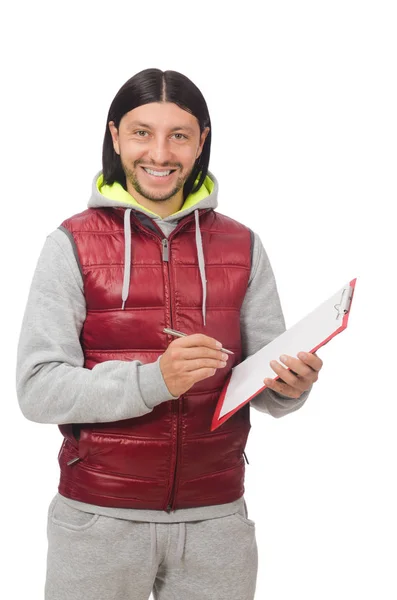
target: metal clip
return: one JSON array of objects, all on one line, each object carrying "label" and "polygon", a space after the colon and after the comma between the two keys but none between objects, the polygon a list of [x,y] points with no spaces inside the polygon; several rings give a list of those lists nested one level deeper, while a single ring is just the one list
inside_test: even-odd
[{"label": "metal clip", "polygon": [[341,299],[339,304],[334,305],[334,307],[337,311],[338,315],[337,313],[336,319],[338,319],[348,313],[350,306],[352,298],[352,288],[350,285],[349,288],[345,288],[342,293]]}]

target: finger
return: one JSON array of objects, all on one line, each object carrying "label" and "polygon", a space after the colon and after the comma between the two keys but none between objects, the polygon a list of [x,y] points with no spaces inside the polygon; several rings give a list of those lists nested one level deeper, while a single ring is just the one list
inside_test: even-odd
[{"label": "finger", "polygon": [[206,378],[212,377],[216,372],[216,369],[212,369],[204,368],[205,369],[200,369],[191,373],[190,375],[192,380],[193,384]]},{"label": "finger", "polygon": [[178,338],[173,340],[172,344],[177,345],[183,347],[192,347],[203,346],[214,349],[218,349],[222,347],[221,342],[211,337],[207,336],[203,334],[193,334]]},{"label": "finger", "polygon": [[265,378],[264,382],[267,387],[279,393],[292,398],[299,398],[301,394],[300,390],[295,389],[285,383],[280,379],[273,380],[269,378]]},{"label": "finger", "polygon": [[191,372],[203,369],[214,369],[223,368],[227,365],[226,361],[221,361],[213,359],[207,359],[199,358],[201,359],[188,360],[184,362],[183,366],[184,372]]},{"label": "finger", "polygon": [[299,376],[303,378],[311,378],[313,374],[313,369],[308,365],[298,358],[292,357],[288,355],[280,355],[280,361],[288,367],[293,372]]},{"label": "finger", "polygon": [[281,380],[291,387],[296,389],[303,393],[307,388],[307,382],[300,378],[289,370],[284,367],[276,361],[271,361],[270,364],[271,367],[276,374],[280,376]]},{"label": "finger", "polygon": [[299,352],[298,357],[315,371],[320,371],[323,365],[323,361],[315,354],[313,353]]},{"label": "finger", "polygon": [[183,360],[189,360],[203,358],[210,358],[218,360],[228,360],[229,355],[219,350],[202,346],[198,347],[178,347],[178,352],[176,353],[174,349],[176,358]]}]

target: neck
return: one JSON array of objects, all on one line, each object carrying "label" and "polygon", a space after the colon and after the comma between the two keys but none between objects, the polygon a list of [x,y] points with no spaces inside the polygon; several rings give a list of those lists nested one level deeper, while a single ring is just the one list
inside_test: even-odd
[{"label": "neck", "polygon": [[134,189],[127,180],[127,190],[134,199],[141,205],[162,218],[165,218],[180,210],[184,202],[183,199],[183,190],[181,190],[174,196],[166,200],[151,200],[143,196]]}]

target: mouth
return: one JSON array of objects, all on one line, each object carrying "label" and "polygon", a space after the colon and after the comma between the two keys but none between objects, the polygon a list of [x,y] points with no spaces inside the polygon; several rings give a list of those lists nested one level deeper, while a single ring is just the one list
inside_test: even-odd
[{"label": "mouth", "polygon": [[176,169],[159,170],[143,167],[141,167],[145,174],[151,181],[162,182],[164,183],[169,181],[172,177],[172,176]]}]

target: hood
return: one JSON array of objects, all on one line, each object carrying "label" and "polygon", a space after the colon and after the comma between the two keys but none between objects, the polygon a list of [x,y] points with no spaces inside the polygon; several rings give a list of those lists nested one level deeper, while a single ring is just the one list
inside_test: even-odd
[{"label": "hood", "polygon": [[114,207],[124,208],[124,245],[125,243],[123,285],[121,295],[122,304],[121,308],[124,310],[126,301],[128,297],[130,284],[131,254],[131,245],[133,241],[131,237],[131,227],[130,214],[132,210],[147,215],[159,225],[162,231],[166,231],[168,236],[179,220],[194,212],[196,229],[195,238],[198,260],[198,265],[203,292],[202,301],[202,307],[203,325],[206,326],[206,308],[207,282],[205,272],[205,260],[199,221],[199,210],[206,209],[213,209],[217,208],[218,183],[213,174],[208,171],[207,177],[198,191],[188,196],[180,210],[173,214],[163,219],[158,215],[139,204],[123,187],[120,183],[116,182],[111,185],[104,185],[102,172],[97,173],[93,180],[91,197],[88,203],[88,208]]},{"label": "hood", "polygon": [[93,180],[91,197],[88,203],[89,208],[109,207],[130,208],[138,212],[146,214],[156,221],[171,222],[175,222],[186,216],[195,210],[212,208],[213,209],[217,208],[218,183],[214,175],[208,171],[207,177],[198,191],[188,196],[180,210],[164,219],[138,203],[123,187],[120,183],[116,182],[111,185],[104,185],[102,172],[97,173]]}]

